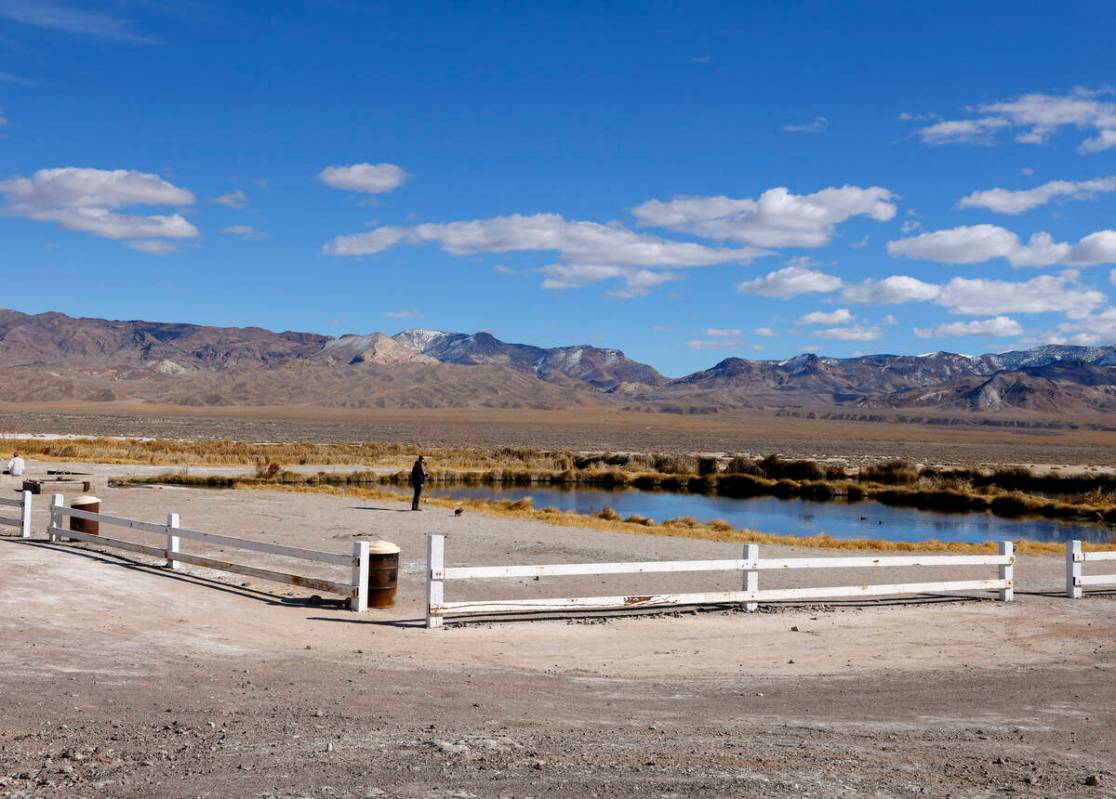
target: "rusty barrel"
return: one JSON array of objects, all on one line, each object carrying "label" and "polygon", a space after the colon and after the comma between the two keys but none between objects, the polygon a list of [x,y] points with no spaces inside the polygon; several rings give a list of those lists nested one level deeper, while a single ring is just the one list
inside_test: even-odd
[{"label": "rusty barrel", "polygon": [[368,603],[370,608],[388,608],[394,604],[398,579],[400,547],[392,542],[378,540],[370,542],[369,549],[368,591]]},{"label": "rusty barrel", "polygon": [[[93,513],[100,513],[101,499],[90,495],[83,495],[73,499],[70,503],[70,508]],[[99,535],[99,522],[92,521],[71,516],[69,530],[94,535]]]}]

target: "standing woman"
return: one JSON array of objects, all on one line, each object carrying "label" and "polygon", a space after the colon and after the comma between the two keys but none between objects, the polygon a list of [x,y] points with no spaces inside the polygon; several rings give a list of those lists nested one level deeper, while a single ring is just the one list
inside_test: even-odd
[{"label": "standing woman", "polygon": [[420,511],[419,503],[425,481],[429,475],[425,470],[425,462],[424,457],[420,455],[413,466],[411,474],[411,481],[414,491],[412,506],[411,511]]}]

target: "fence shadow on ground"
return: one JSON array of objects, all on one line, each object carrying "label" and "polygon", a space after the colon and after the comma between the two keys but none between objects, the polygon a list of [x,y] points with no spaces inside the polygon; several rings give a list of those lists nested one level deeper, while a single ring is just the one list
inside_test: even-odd
[{"label": "fence shadow on ground", "polygon": [[278,606],[327,608],[332,607],[347,611],[347,600],[323,598],[318,601],[311,601],[311,597],[285,597],[255,588],[230,584],[206,577],[168,569],[163,566],[144,563],[126,556],[94,549],[80,548],[37,540],[6,539],[0,538],[3,542],[23,545],[78,556],[111,566],[196,585]]},{"label": "fence shadow on ground", "polygon": [[[655,608],[582,611],[544,612],[484,616],[480,615],[457,618],[451,616],[444,619],[444,628],[480,625],[565,621],[569,623],[600,624],[631,618],[649,619],[718,614],[748,616],[767,615],[796,610],[825,612],[840,609],[859,609],[946,604],[979,603],[999,603],[992,597],[968,595],[927,594],[918,596],[885,598],[875,600],[861,599],[836,600],[824,602],[799,602],[777,601],[762,604],[757,611],[747,612],[737,605],[711,605],[675,606],[668,609]],[[348,624],[386,626],[408,629],[426,627],[425,619],[381,620],[369,618],[332,617],[311,617],[311,620]]]}]

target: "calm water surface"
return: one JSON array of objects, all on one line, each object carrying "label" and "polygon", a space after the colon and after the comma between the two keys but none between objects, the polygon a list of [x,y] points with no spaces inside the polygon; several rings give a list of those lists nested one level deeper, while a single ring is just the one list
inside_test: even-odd
[{"label": "calm water surface", "polygon": [[1062,542],[1073,539],[1105,543],[1113,538],[1112,526],[1060,522],[1041,519],[1006,519],[982,513],[948,514],[882,505],[874,502],[848,503],[841,501],[826,502],[768,497],[741,499],[702,495],[632,490],[612,491],[601,489],[562,489],[550,487],[431,486],[431,495],[487,500],[532,497],[536,508],[551,506],[564,511],[587,513],[609,506],[623,516],[638,514],[660,521],[685,515],[706,522],[721,518],[736,527],[783,535],[808,536],[824,533],[835,538],[875,538],[898,541],[936,540],[975,543],[1000,539]]}]

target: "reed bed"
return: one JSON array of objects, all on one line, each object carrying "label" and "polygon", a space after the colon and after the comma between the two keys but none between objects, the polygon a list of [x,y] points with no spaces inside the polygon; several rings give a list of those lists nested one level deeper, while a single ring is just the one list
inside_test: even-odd
[{"label": "reed bed", "polygon": [[[173,465],[180,471],[160,477],[164,482],[225,488],[245,478],[190,476],[189,465],[255,466],[255,479],[270,484],[320,486],[407,485],[412,459],[421,452],[428,455],[434,485],[589,486],[610,489],[630,488],[741,497],[770,496],[816,500],[878,501],[885,504],[946,512],[987,512],[1003,517],[1032,516],[1116,525],[1116,474],[1096,473],[1065,475],[1035,472],[1019,467],[1002,467],[988,470],[920,468],[901,459],[866,465],[854,473],[844,467],[807,460],[785,459],[776,454],[756,459],[741,456],[717,458],[706,456],[647,453],[582,453],[516,448],[421,448],[417,446],[373,442],[339,443],[300,442],[276,444],[214,440],[192,441],[92,438],[59,440],[29,439],[5,441],[4,447],[39,459]],[[309,475],[291,471],[285,464],[342,464],[377,468]]]}]

